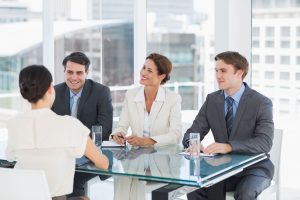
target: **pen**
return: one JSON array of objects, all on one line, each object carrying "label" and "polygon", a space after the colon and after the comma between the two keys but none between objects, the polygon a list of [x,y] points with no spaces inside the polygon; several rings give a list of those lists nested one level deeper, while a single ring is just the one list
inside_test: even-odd
[{"label": "pen", "polygon": [[124,139],[124,146],[126,146],[126,140],[124,136],[119,136],[118,134],[118,138],[123,139]]}]

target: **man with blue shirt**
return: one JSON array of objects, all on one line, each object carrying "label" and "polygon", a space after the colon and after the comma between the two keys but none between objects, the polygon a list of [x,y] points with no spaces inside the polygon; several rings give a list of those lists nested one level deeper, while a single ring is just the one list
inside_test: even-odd
[{"label": "man with blue shirt", "polygon": [[[89,70],[90,61],[86,55],[81,52],[74,52],[67,56],[63,61],[65,82],[62,83],[55,86],[56,97],[52,109],[56,113],[60,115],[70,115],[77,118],[86,126],[91,129],[92,125],[102,125],[102,136],[103,140],[108,140],[112,129],[113,111],[111,95],[108,87],[87,78]],[[80,196],[84,195],[83,187],[86,181],[95,176],[82,173],[75,173],[73,194],[76,196]]]},{"label": "man with blue shirt", "polygon": [[[215,142],[202,149],[205,154],[213,154],[242,153],[250,154],[268,153],[272,146],[274,128],[273,117],[272,104],[271,100],[256,91],[251,89],[243,80],[248,71],[248,60],[237,52],[227,52],[219,53],[215,58],[216,64],[216,77],[218,84],[220,90],[207,95],[206,101],[201,108],[192,125],[185,134],[182,143],[186,149],[189,145],[189,134],[193,132],[199,132],[201,141],[211,129]],[[240,173],[228,179],[207,188],[201,188],[187,195],[189,200],[200,199],[225,199],[225,191],[235,191],[234,198],[236,199],[251,200],[256,199],[261,192],[270,185],[274,172],[274,167],[271,160],[267,159],[248,167]]]}]

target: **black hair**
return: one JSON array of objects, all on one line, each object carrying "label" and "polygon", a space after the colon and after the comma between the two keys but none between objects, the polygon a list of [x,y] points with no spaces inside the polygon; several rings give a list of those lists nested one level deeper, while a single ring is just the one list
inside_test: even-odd
[{"label": "black hair", "polygon": [[83,53],[81,52],[74,52],[69,55],[65,57],[62,63],[64,67],[64,70],[66,70],[66,65],[68,61],[74,62],[75,63],[80,64],[85,66],[85,71],[87,72],[89,68],[90,62],[89,58]]},{"label": "black hair", "polygon": [[31,103],[35,103],[44,96],[48,89],[52,81],[53,81],[52,76],[48,69],[42,65],[31,65],[24,68],[20,71],[19,78],[19,84],[20,92],[23,98],[26,99]]}]

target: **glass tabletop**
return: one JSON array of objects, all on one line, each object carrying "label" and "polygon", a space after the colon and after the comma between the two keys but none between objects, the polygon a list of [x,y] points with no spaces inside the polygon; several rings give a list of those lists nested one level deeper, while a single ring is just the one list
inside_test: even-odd
[{"label": "glass tabletop", "polygon": [[104,174],[135,177],[142,180],[149,180],[170,183],[201,187],[209,185],[222,180],[242,171],[246,167],[267,158],[265,154],[250,155],[240,154],[234,154],[218,155],[211,157],[200,157],[196,158],[185,155],[178,155],[183,149],[179,146],[166,146],[162,147],[144,147],[127,149],[125,148],[120,148],[102,149],[103,153],[109,158],[110,165],[108,170],[100,170],[90,163],[76,168],[76,171],[99,174]]}]

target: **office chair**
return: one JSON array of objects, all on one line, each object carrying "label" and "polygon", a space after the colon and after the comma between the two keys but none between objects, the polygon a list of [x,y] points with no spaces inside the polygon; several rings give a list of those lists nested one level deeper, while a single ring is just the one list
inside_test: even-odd
[{"label": "office chair", "polygon": [[51,196],[50,194],[48,185],[44,171],[38,170],[28,170],[16,169],[0,168],[0,199],[18,200],[22,199],[39,200],[51,200]]},{"label": "office chair", "polygon": [[[280,200],[280,170],[281,150],[283,134],[283,131],[275,128],[274,133],[273,145],[270,154],[270,159],[273,163],[275,167],[275,170],[273,179],[270,186],[263,191],[258,197],[257,199],[260,200],[264,200],[269,199],[274,195],[276,200]],[[227,192],[226,195],[226,200],[233,200],[234,198],[234,192]]]}]

